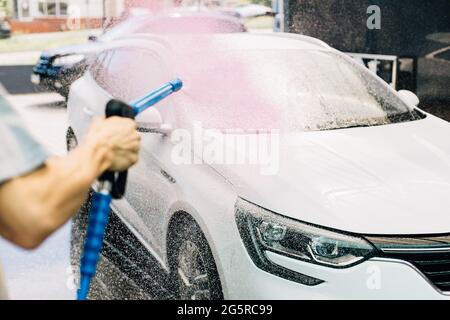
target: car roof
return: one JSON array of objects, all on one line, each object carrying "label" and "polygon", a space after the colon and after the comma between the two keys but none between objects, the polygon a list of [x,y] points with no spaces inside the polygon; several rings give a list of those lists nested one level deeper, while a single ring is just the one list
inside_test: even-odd
[{"label": "car roof", "polygon": [[194,11],[176,10],[167,12],[162,15],[147,14],[129,17],[135,21],[159,20],[175,19],[182,18],[203,19],[207,18],[226,21],[232,22],[238,24],[243,24],[241,20],[235,17],[226,14],[221,12],[213,11]]},{"label": "car roof", "polygon": [[[245,51],[254,50],[316,50],[329,51],[334,50],[324,42],[318,39],[306,36],[286,33],[225,33],[223,34],[193,35],[161,35],[163,36],[144,34],[139,34],[129,35],[121,38],[118,40],[134,40],[143,43],[147,42],[150,44],[152,42],[172,48],[172,44],[176,44],[177,51],[185,48],[192,51],[193,47],[193,43],[206,43],[211,46],[225,50],[241,50]],[[200,51],[203,46],[198,46]]]}]

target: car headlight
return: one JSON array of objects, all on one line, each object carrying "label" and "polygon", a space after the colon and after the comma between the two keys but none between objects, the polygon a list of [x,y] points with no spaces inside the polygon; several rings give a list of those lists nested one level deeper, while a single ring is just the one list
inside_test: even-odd
[{"label": "car headlight", "polygon": [[84,60],[85,58],[85,56],[84,55],[76,54],[75,55],[71,55],[63,56],[56,58],[53,62],[53,66],[60,67],[68,65],[73,65],[78,63]]},{"label": "car headlight", "polygon": [[341,268],[353,266],[373,256],[375,249],[368,241],[360,237],[318,227],[276,214],[242,199],[238,199],[235,206],[236,219],[241,236],[248,251],[253,260],[265,259],[265,251],[270,251],[296,259],[333,268]]}]

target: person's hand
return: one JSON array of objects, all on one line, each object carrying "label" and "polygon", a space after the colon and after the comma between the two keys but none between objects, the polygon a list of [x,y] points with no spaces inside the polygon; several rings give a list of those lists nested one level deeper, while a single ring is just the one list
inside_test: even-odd
[{"label": "person's hand", "polygon": [[119,172],[126,170],[137,162],[139,154],[141,138],[136,129],[136,122],[130,119],[117,117],[106,118],[98,118],[93,121],[88,133],[86,143],[93,143],[100,147],[105,153],[105,155],[101,170],[104,171],[109,170]]}]

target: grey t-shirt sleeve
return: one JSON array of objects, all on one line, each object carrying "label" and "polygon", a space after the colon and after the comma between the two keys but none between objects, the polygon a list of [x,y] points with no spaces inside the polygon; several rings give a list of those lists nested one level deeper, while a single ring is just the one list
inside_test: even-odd
[{"label": "grey t-shirt sleeve", "polygon": [[42,166],[48,157],[46,150],[34,139],[18,116],[4,98],[0,96],[0,184],[1,184],[15,177],[22,176],[35,170]]}]

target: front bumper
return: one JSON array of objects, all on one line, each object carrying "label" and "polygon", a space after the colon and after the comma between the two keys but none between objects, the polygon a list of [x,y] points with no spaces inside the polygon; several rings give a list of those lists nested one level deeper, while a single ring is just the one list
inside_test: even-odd
[{"label": "front bumper", "polygon": [[315,286],[309,286],[283,279],[257,268],[248,256],[227,276],[227,299],[256,299],[267,300],[290,299],[405,299],[435,299],[450,300],[450,293],[444,293],[440,291],[418,270],[412,265],[405,261],[382,258],[373,258],[353,267],[345,269],[335,269],[312,264],[269,252],[267,256],[274,263],[294,271],[320,279],[325,282]]},{"label": "front bumper", "polygon": [[68,95],[69,89],[71,84],[76,80],[80,78],[88,66],[84,64],[79,64],[71,66],[59,67],[55,67],[51,64],[52,62],[41,58],[41,62],[38,63],[33,69],[33,73],[31,76],[31,82],[39,87],[46,89],[46,90],[55,91],[63,95]]},{"label": "front bumper", "polygon": [[62,71],[56,72],[51,74],[37,70],[33,70],[33,72],[31,76],[30,81],[39,88],[50,91],[54,91],[64,96],[68,96],[69,89],[72,82],[71,73],[68,74]]},{"label": "front bumper", "polygon": [[39,85],[44,87],[48,87],[48,89],[56,88],[55,83],[62,83],[63,73],[60,69],[52,68],[46,67],[48,66],[38,64],[33,68],[33,72],[31,76],[31,82],[36,85]]}]

